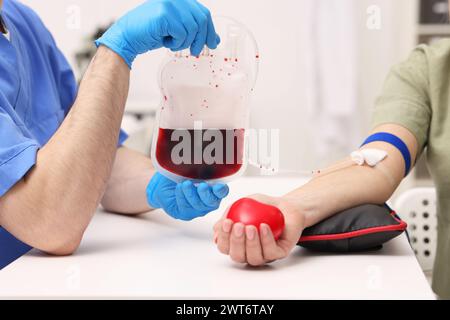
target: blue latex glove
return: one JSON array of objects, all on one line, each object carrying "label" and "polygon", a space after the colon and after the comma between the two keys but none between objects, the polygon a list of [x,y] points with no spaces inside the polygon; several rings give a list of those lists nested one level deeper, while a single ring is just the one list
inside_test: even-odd
[{"label": "blue latex glove", "polygon": [[128,13],[111,26],[101,38],[96,41],[96,46],[103,45],[120,55],[126,62],[130,68],[136,56],[158,48],[165,47],[177,51],[190,48],[193,56],[199,56],[205,45],[214,50],[220,43],[220,39],[215,30],[210,11],[196,0],[149,0]]},{"label": "blue latex glove", "polygon": [[201,183],[196,186],[188,180],[178,184],[158,173],[156,173],[151,180],[146,190],[148,202],[152,208],[157,209],[163,208],[171,217],[181,220],[189,221],[207,214],[219,208],[221,200],[227,196],[229,192],[228,186],[223,184],[216,184],[211,186],[206,183]]}]

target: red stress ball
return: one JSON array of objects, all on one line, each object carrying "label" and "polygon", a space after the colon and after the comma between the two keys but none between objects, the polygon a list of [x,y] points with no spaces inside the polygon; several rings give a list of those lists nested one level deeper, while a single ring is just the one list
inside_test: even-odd
[{"label": "red stress ball", "polygon": [[262,203],[253,199],[248,198],[244,198],[235,202],[231,207],[226,217],[236,223],[240,222],[246,225],[251,225],[255,226],[259,229],[260,224],[265,224],[269,225],[276,240],[280,237],[284,229],[285,225],[284,217],[281,211],[276,207]]}]

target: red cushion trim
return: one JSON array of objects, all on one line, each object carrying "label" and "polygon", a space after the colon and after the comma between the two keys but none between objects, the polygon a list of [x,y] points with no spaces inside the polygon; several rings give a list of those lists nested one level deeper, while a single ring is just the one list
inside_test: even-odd
[{"label": "red cushion trim", "polygon": [[406,222],[399,219],[395,216],[395,212],[392,212],[391,215],[399,224],[395,225],[381,226],[377,227],[373,227],[359,230],[336,234],[317,235],[307,236],[302,236],[298,242],[318,241],[337,240],[347,239],[374,233],[394,231],[402,231],[406,230],[407,226]]}]

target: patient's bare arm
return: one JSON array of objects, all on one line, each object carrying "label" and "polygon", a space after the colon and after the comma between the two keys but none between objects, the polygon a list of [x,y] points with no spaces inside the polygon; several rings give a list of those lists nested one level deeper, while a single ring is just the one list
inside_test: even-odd
[{"label": "patient's bare arm", "polygon": [[[268,226],[262,225],[259,234],[254,226],[244,226],[239,223],[234,224],[229,219],[222,219],[215,226],[215,238],[219,251],[230,256],[234,261],[254,265],[261,265],[270,261],[286,257],[296,244],[303,230],[343,210],[363,204],[382,204],[388,200],[402,180],[405,172],[405,165],[401,153],[393,146],[384,142],[375,142],[364,147],[385,150],[389,155],[382,163],[383,170],[366,166],[348,166],[314,178],[307,184],[281,197],[272,197],[264,195],[258,195],[252,196],[258,200],[276,206],[284,213],[286,221],[286,232],[278,241],[274,240]],[[411,132],[400,126],[392,124],[388,124],[377,128],[374,132],[386,132],[391,133],[403,140],[408,147],[411,154],[411,159],[415,159],[418,152],[417,140]]]},{"label": "patient's bare arm", "polygon": [[[298,202],[305,216],[305,226],[308,227],[321,221],[333,214],[352,207],[364,204],[382,204],[389,199],[404,177],[405,165],[401,153],[393,146],[384,142],[376,142],[363,147],[384,150],[388,153],[388,157],[380,164],[383,169],[381,170],[367,166],[352,166],[321,176],[320,175],[305,185],[287,194],[284,198],[288,201]],[[417,142],[413,134],[401,126],[390,124],[377,128],[375,132],[389,132],[403,140],[409,149],[412,159],[415,159],[418,151]]]}]

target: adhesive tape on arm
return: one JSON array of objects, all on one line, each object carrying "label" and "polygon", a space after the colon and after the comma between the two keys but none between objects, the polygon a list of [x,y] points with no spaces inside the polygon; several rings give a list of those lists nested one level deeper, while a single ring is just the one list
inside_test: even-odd
[{"label": "adhesive tape on arm", "polygon": [[351,154],[351,158],[353,162],[360,166],[364,165],[365,161],[365,159],[363,153],[360,151],[356,151],[352,153]]},{"label": "adhesive tape on arm", "polygon": [[374,167],[385,159],[388,155],[387,151],[376,149],[364,149],[360,151],[363,154],[365,161],[369,166]]}]

